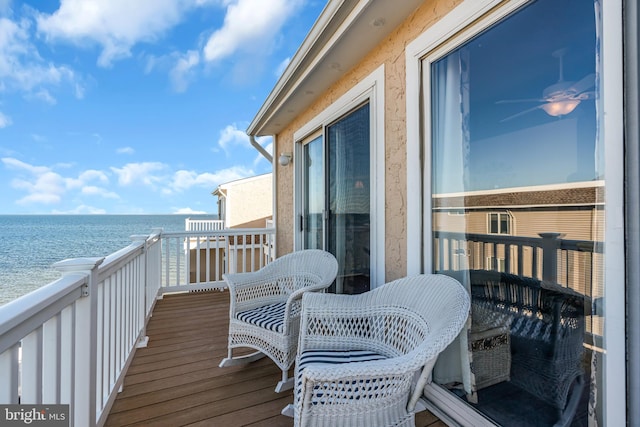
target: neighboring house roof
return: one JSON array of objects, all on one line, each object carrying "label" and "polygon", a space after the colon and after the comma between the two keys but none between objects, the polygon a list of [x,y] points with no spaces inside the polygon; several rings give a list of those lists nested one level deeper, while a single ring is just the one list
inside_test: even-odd
[{"label": "neighboring house roof", "polygon": [[511,209],[518,208],[562,206],[591,206],[604,204],[604,181],[591,181],[582,183],[574,183],[563,185],[551,185],[524,187],[485,191],[438,195],[433,197],[433,207],[440,210],[457,209],[509,208]]},{"label": "neighboring house roof", "polygon": [[247,130],[247,134],[255,136],[277,134],[301,111],[307,108],[335,82],[354,66],[412,13],[424,1],[418,0],[391,1],[387,0],[361,0],[357,1],[329,0],[325,8],[251,123]]},{"label": "neighboring house roof", "polygon": [[224,183],[220,184],[212,193],[212,195],[220,197],[227,197],[227,190],[231,187],[237,185],[241,185],[249,182],[254,180],[266,178],[271,177],[272,173],[270,171],[269,173],[243,178],[238,179]]},{"label": "neighboring house roof", "polygon": [[215,189],[212,193],[212,195],[220,197],[226,197],[226,193],[219,185],[219,187]]}]

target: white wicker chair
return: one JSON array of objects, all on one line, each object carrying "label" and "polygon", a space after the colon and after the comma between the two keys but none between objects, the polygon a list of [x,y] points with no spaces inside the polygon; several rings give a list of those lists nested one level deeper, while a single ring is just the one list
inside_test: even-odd
[{"label": "white wicker chair", "polygon": [[[338,266],[336,258],[330,253],[320,250],[303,250],[288,254],[275,260],[258,271],[223,275],[230,291],[230,316],[228,346],[228,357],[222,360],[220,367],[233,366],[246,364],[266,356],[272,359],[282,371],[282,379],[276,387],[276,393],[293,387],[293,380],[288,377],[288,371],[295,360],[298,337],[301,297],[305,292],[322,291],[331,285],[337,274]],[[233,357],[233,348],[248,347],[258,351],[248,355]]]},{"label": "white wicker chair", "polygon": [[283,414],[294,416],[296,426],[414,426],[416,404],[431,376],[431,371],[438,355],[460,332],[469,314],[469,295],[462,285],[454,279],[443,275],[420,275],[393,281],[367,293],[358,295],[306,294],[303,298],[300,337],[296,362],[294,404],[283,409]]}]

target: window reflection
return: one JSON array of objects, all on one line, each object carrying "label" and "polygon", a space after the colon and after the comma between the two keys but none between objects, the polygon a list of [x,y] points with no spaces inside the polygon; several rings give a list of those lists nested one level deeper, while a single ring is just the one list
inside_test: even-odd
[{"label": "window reflection", "polygon": [[437,363],[433,379],[497,422],[510,426],[515,418],[522,425],[585,425],[601,411],[596,400],[599,359],[602,352],[602,314],[593,309],[603,295],[604,179],[597,141],[598,123],[596,110],[598,43],[596,36],[598,2],[563,0],[537,0],[430,65],[432,117],[432,209],[434,270],[458,277],[472,295],[471,326]]},{"label": "window reflection", "polygon": [[338,257],[339,269],[334,290],[338,293],[356,294],[370,290],[370,193],[369,189],[370,171],[370,142],[369,121],[370,107],[368,103],[327,127],[328,161],[328,190],[329,198],[328,245],[329,251]]}]

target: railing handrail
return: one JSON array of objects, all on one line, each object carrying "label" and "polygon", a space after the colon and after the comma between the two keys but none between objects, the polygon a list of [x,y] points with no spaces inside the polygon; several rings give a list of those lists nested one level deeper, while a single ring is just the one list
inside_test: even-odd
[{"label": "railing handrail", "polygon": [[48,320],[75,300],[82,296],[82,287],[87,285],[89,280],[86,274],[76,274],[62,277],[46,285],[16,299],[0,307],[0,354],[17,343],[26,335]]},{"label": "railing handrail", "polygon": [[[520,245],[524,245],[532,247],[541,247],[545,238],[539,237],[516,236],[503,234],[488,234],[472,233],[441,231],[434,231],[435,237],[444,237],[453,238],[457,240],[466,240],[490,243]],[[559,238],[559,249],[566,250],[572,250],[588,252],[601,253],[603,249],[603,242],[588,240],[571,240]]]},{"label": "railing handrail", "polygon": [[272,227],[266,228],[229,228],[218,230],[187,231],[165,232],[161,233],[163,238],[176,237],[194,237],[192,238],[201,237],[208,237],[244,235],[256,235],[273,233],[276,229]]},{"label": "railing handrail", "polygon": [[105,257],[104,262],[100,265],[98,270],[99,274],[99,281],[115,272],[132,259],[144,252],[145,242],[133,242],[128,246]]},{"label": "railing handrail", "polygon": [[560,245],[559,249],[564,250],[597,253],[603,253],[604,249],[604,242],[599,241],[581,240],[574,240],[560,239]]},{"label": "railing handrail", "polygon": [[225,220],[219,219],[197,219],[185,218],[185,231],[195,231],[216,230],[225,228]]}]

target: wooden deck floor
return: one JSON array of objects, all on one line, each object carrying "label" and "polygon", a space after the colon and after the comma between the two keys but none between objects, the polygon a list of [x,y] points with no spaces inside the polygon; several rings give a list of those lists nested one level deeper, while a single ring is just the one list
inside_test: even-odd
[{"label": "wooden deck floor", "polygon": [[[228,292],[215,292],[169,295],[157,303],[147,329],[149,343],[147,348],[138,349],[126,376],[123,390],[118,396],[107,419],[106,426],[165,426],[169,427],[186,426],[262,426],[266,427],[293,426],[293,419],[280,415],[281,408],[292,402],[292,392],[274,393],[274,387],[282,375],[275,365],[267,357],[245,367],[219,368],[218,363],[226,354],[228,319]],[[417,414],[416,423],[418,427],[445,427],[443,423],[427,411]]]}]

